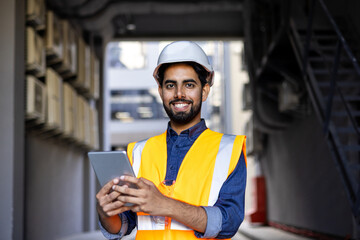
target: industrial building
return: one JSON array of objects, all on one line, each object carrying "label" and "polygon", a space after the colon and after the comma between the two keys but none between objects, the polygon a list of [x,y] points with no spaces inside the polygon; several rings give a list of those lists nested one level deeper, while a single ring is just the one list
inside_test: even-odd
[{"label": "industrial building", "polygon": [[[360,239],[360,148],[359,143],[360,63],[359,41],[360,37],[360,2],[356,0],[315,0],[301,1],[279,0],[185,0],[181,1],[107,0],[16,0],[0,2],[0,53],[0,156],[0,239],[76,239],[98,230],[95,195],[99,186],[87,158],[87,151],[117,149],[136,139],[133,132],[122,132],[127,121],[136,115],[139,120],[126,130],[137,131],[141,139],[161,130],[167,121],[151,92],[128,85],[111,85],[107,65],[120,66],[118,43],[134,41],[151,43],[186,39],[199,42],[218,41],[224,43],[217,49],[229,57],[221,59],[223,68],[220,103],[208,103],[207,108],[215,114],[206,117],[218,131],[247,135],[250,200],[245,219],[248,230],[241,233],[252,239],[277,239],[269,235],[262,238],[250,236],[263,229],[250,226],[262,226],[309,239]],[[230,52],[232,40],[244,42],[241,51]],[[149,61],[155,61],[158,47],[149,52]],[[122,109],[142,106],[134,115]],[[152,131],[145,133],[140,124],[149,124]],[[238,78],[232,77],[237,65],[242,75]],[[113,126],[119,129],[118,135],[109,133]],[[114,55],[112,59],[106,52],[112,47]],[[156,86],[153,81],[146,89]],[[126,79],[139,79],[129,75]],[[139,102],[148,103],[140,106]]]}]

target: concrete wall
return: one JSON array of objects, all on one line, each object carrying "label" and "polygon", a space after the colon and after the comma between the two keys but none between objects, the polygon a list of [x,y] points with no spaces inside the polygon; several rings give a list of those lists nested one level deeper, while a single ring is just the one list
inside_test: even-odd
[{"label": "concrete wall", "polygon": [[24,4],[25,0],[18,0],[14,1],[0,1],[0,54],[0,111],[1,115],[0,120],[0,188],[1,195],[0,204],[0,239],[23,239],[23,204],[24,196],[23,192],[24,186],[24,177],[23,173],[24,167],[24,77]]},{"label": "concrete wall", "polygon": [[323,233],[345,236],[352,233],[352,218],[349,205],[342,186],[340,175],[336,168],[328,147],[322,133],[322,128],[314,113],[313,115],[296,120],[286,131],[268,136],[267,143],[267,149],[261,160],[266,179],[268,220],[275,222]]},{"label": "concrete wall", "polygon": [[21,239],[54,239],[72,234],[96,229],[95,203],[95,179],[88,163],[84,157],[84,152],[76,148],[53,139],[43,139],[38,136],[30,135],[25,139],[25,62],[25,0],[19,0],[14,1],[0,1],[0,28],[1,32],[0,43],[0,133],[0,190],[1,194],[0,205],[0,240]]},{"label": "concrete wall", "polygon": [[[26,239],[54,239],[85,231],[89,223],[84,217],[85,215],[89,217],[91,210],[89,208],[89,188],[92,184],[87,171],[89,171],[88,160],[84,159],[85,153],[78,148],[55,139],[46,139],[29,133],[26,139],[26,196],[25,209]],[[94,211],[96,205],[90,206]],[[96,225],[94,219],[92,225]],[[95,194],[91,197],[95,199]]]}]

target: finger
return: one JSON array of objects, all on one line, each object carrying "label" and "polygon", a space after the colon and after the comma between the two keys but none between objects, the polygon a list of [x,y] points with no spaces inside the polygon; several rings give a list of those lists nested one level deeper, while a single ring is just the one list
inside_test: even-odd
[{"label": "finger", "polygon": [[138,196],[136,197],[140,196],[140,189],[131,188],[126,185],[121,186],[115,185],[114,185],[112,189],[116,192],[120,193],[120,195],[118,196],[125,195]]},{"label": "finger", "polygon": [[122,207],[108,212],[109,217],[110,216],[114,216],[124,212],[127,211],[131,210],[131,207],[125,206]]},{"label": "finger", "polygon": [[124,207],[125,204],[126,203],[118,200],[113,202],[112,202],[105,205],[102,209],[104,212],[108,213],[117,209]]},{"label": "finger", "polygon": [[138,178],[131,176],[126,175],[122,175],[121,177],[120,175],[120,180],[123,181],[125,181],[131,183],[136,183],[138,182]]},{"label": "finger", "polygon": [[120,180],[123,181],[130,183],[132,183],[136,185],[140,188],[142,188],[148,185],[144,184],[144,182],[137,178],[130,176],[129,176],[124,175],[120,177]]},{"label": "finger", "polygon": [[114,191],[109,194],[105,194],[107,195],[103,196],[99,199],[98,198],[98,202],[102,207],[109,203],[110,203],[117,199],[117,197],[121,194],[118,192]]},{"label": "finger", "polygon": [[141,212],[140,206],[138,205],[133,205],[130,210],[134,212]]},{"label": "finger", "polygon": [[129,210],[129,207],[124,205],[126,204],[125,203],[120,201],[116,201],[116,202],[111,203],[105,206],[104,208],[100,208],[100,209],[104,216],[109,217],[116,215]]},{"label": "finger", "polygon": [[140,198],[127,195],[121,195],[116,199],[122,202],[135,204],[136,205],[140,205],[142,204],[142,200]]},{"label": "finger", "polygon": [[97,197],[101,198],[99,197],[106,195],[111,190],[112,186],[117,184],[119,183],[119,179],[118,178],[114,178],[116,179],[113,179],[106,183],[100,190],[97,195]]}]

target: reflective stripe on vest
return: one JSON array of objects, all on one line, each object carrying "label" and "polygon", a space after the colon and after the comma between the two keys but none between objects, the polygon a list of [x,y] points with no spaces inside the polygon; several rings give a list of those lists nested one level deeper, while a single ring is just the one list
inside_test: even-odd
[{"label": "reflective stripe on vest", "polygon": [[[165,217],[160,216],[142,215],[138,215],[138,230],[165,230],[166,226],[165,221]],[[173,219],[171,219],[170,229],[175,230],[193,230]]]},{"label": "reflective stripe on vest", "polygon": [[223,135],[223,136],[220,143],[219,151],[217,155],[215,165],[212,182],[211,187],[210,194],[208,202],[208,206],[212,206],[216,203],[222,185],[225,181],[228,175],[228,171],[231,158],[232,150],[234,141],[236,136],[230,135]]},{"label": "reflective stripe on vest", "polygon": [[134,150],[133,148],[132,155],[133,163],[132,165],[135,175],[138,176],[141,162],[141,154],[144,147],[147,141],[147,139],[140,141],[135,143]]}]

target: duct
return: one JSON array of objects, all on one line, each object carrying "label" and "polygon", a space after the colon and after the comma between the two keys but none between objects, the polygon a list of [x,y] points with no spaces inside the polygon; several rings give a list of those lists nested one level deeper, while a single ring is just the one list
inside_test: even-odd
[{"label": "duct", "polygon": [[255,107],[254,110],[256,113],[257,118],[263,127],[268,130],[275,130],[277,131],[282,130],[289,126],[290,122],[291,122],[291,118],[279,113],[277,107],[277,103],[276,106],[266,99],[265,95],[260,91],[256,91],[256,95],[257,95],[255,103]]},{"label": "duct", "polygon": [[254,126],[260,131],[267,134],[275,134],[280,132],[284,129],[282,128],[275,128],[272,126],[267,125],[266,123],[262,121],[261,117],[260,117],[257,109],[254,109],[253,114],[254,122]]}]

